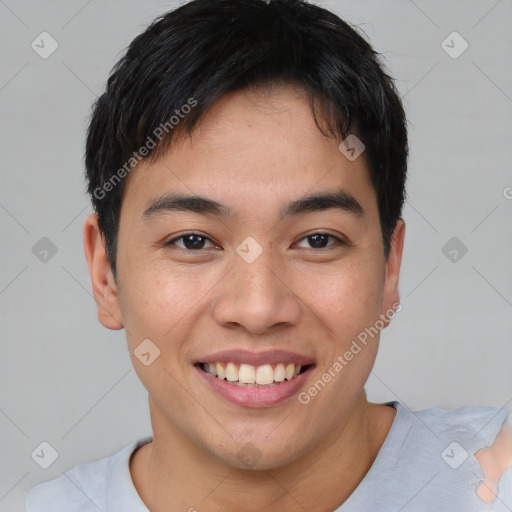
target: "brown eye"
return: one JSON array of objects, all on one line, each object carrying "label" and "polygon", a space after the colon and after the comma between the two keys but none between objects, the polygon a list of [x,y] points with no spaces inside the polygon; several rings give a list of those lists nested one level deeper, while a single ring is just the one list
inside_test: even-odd
[{"label": "brown eye", "polygon": [[[311,248],[316,249],[323,249],[337,245],[346,245],[345,242],[338,238],[333,235],[326,233],[314,233],[303,238],[302,240],[307,240]],[[330,238],[336,241],[332,244],[327,243]]]},{"label": "brown eye", "polygon": [[[211,244],[211,248],[216,246],[206,237],[197,233],[189,233],[169,241],[165,243],[165,246],[170,246],[175,245],[181,249],[185,250],[194,251],[198,251],[205,248],[205,243],[208,242]],[[181,246],[175,242],[182,240],[183,245]]]}]

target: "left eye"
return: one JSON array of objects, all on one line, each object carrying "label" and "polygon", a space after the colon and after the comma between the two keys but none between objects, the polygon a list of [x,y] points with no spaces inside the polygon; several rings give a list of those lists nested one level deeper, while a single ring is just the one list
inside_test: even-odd
[{"label": "left eye", "polygon": [[[343,245],[345,242],[338,238],[333,235],[326,233],[315,233],[305,237],[300,240],[306,240],[316,249],[323,249],[327,247],[331,247],[333,245]],[[330,237],[336,241],[332,244],[328,245],[323,245]]]}]

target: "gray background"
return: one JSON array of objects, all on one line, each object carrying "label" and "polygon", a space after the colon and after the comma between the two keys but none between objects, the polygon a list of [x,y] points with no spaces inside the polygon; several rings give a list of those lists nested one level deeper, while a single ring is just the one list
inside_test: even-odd
[{"label": "gray background", "polygon": [[[56,477],[74,465],[111,454],[137,438],[151,433],[145,392],[132,369],[123,331],[111,332],[98,323],[82,243],[82,222],[91,211],[83,179],[84,132],[92,103],[102,91],[110,69],[130,41],[154,18],[177,4],[163,1],[0,0],[1,69],[0,86],[2,176],[0,194],[1,260],[0,276],[1,352],[0,391],[0,512],[22,511],[22,492],[38,482]],[[383,52],[403,98],[410,122],[409,198],[404,212],[407,228],[400,286],[403,309],[383,334],[379,359],[367,388],[374,401],[399,400],[412,409],[436,406],[487,405],[512,409],[512,271],[512,200],[510,154],[512,127],[512,72],[510,68],[512,4],[510,0],[451,1],[329,1],[322,2],[347,20],[360,26],[378,51]],[[58,450],[59,458],[45,471],[29,455],[44,440]],[[31,47],[31,42],[45,30],[60,44],[56,52],[44,60]],[[455,60],[440,45],[455,30],[469,43],[469,48]],[[45,263],[39,260],[31,250],[42,237],[48,237],[59,251]],[[453,263],[441,250],[454,235],[469,251]],[[447,39],[456,52],[461,41]]]}]

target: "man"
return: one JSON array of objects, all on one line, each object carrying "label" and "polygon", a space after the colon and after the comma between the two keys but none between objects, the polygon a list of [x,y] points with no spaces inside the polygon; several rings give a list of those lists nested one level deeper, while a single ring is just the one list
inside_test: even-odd
[{"label": "man", "polygon": [[488,505],[498,512],[512,508],[512,430],[504,410],[468,407],[449,412],[435,409],[412,413],[399,403],[369,404],[364,389],[377,353],[380,332],[401,309],[398,285],[405,229],[401,213],[404,202],[408,147],[405,114],[395,87],[370,45],[350,26],[328,11],[300,0],[194,0],[161,17],[133,41],[109,79],[105,93],[97,100],[88,133],[86,159],[88,185],[95,211],[84,223],[84,245],[100,322],[109,329],[125,329],[133,366],[148,391],[153,434],[102,460],[79,465],[64,476],[35,487],[27,497],[27,511],[296,511],[479,511]]}]

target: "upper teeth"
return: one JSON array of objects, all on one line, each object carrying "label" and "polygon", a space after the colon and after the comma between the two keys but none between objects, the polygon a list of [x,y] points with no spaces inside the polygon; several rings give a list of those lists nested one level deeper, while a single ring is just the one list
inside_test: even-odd
[{"label": "upper teeth", "polygon": [[232,362],[228,362],[224,367],[222,363],[219,362],[215,363],[208,363],[204,365],[204,369],[211,374],[216,376],[221,379],[226,379],[231,382],[249,383],[254,383],[264,385],[291,379],[300,373],[301,369],[301,365],[279,363],[274,367],[270,364],[261,365],[256,367],[249,364],[240,364],[239,367]]}]

